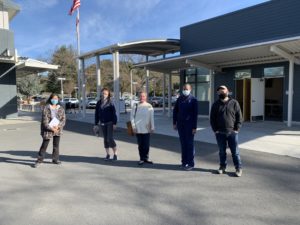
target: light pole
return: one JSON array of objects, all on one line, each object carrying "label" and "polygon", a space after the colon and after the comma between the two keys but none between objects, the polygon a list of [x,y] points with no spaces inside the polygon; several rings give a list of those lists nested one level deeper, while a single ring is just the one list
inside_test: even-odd
[{"label": "light pole", "polygon": [[[132,82],[132,85],[134,85],[134,99],[135,101],[136,93],[136,86],[137,82]],[[131,103],[130,103],[132,107],[133,99],[133,93],[131,93]]]},{"label": "light pole", "polygon": [[76,99],[78,99],[78,90],[79,88],[78,87],[74,87]]},{"label": "light pole", "polygon": [[56,78],[59,80],[60,80],[61,84],[61,94],[62,102],[64,98],[63,85],[63,81],[67,79],[66,78],[60,77]]},{"label": "light pole", "polygon": [[156,82],[155,84],[156,81],[154,77],[153,82],[153,97],[155,97],[155,92]]}]

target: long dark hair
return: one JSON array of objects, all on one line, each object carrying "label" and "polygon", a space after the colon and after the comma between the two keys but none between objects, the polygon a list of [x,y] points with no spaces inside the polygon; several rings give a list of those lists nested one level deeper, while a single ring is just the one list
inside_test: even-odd
[{"label": "long dark hair", "polygon": [[54,93],[51,93],[51,94],[46,102],[46,104],[51,104],[52,106],[51,99],[55,96],[57,96],[59,100],[59,97],[58,94]]},{"label": "long dark hair", "polygon": [[103,89],[102,87],[101,93],[101,95],[103,91],[107,91],[108,93],[107,101],[110,102],[111,98],[111,92],[109,88],[104,87]]}]

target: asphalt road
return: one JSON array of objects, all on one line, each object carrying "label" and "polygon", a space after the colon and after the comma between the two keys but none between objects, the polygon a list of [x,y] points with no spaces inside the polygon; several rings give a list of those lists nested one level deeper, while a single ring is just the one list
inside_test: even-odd
[{"label": "asphalt road", "polygon": [[[50,163],[50,155],[44,164],[36,169],[31,167],[35,160],[41,141],[39,134],[39,122],[30,122],[0,126],[0,225],[7,225],[72,225],[116,225],[120,224],[139,225],[178,225],[260,225],[264,224],[277,225],[300,225],[300,219],[300,159],[244,150],[241,151],[244,168],[242,178],[235,178],[231,157],[229,161],[228,173],[221,175],[215,174],[218,167],[218,154],[216,145],[196,142],[196,168],[192,171],[182,171],[178,166],[180,162],[180,150],[178,138],[155,134],[151,135],[151,145],[150,156],[155,165],[137,166],[138,155],[135,137],[129,137],[123,129],[116,130],[116,139],[119,151],[119,160],[115,162],[105,162],[102,139],[92,135],[91,124],[68,121],[64,135],[61,140],[61,159],[63,164],[59,166]],[[51,154],[52,145],[47,150]]]}]

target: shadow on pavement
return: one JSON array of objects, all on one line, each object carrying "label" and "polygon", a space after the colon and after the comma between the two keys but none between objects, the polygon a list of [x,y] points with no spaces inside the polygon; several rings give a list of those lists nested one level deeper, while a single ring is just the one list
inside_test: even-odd
[{"label": "shadow on pavement", "polygon": [[[155,134],[151,134],[150,141],[150,147],[180,153],[181,151],[179,138],[177,137],[170,136],[159,134],[153,133]],[[93,124],[87,124],[89,123],[68,120],[65,129],[66,131],[75,132],[80,134],[94,136],[92,129]],[[218,152],[218,148],[215,144],[205,143],[206,142],[195,141],[196,156],[202,157],[214,154]],[[129,143],[133,144],[137,144],[136,136],[129,136],[127,133],[127,129],[119,128],[115,131],[114,136],[116,141],[120,141]],[[101,133],[99,137],[102,137]]]},{"label": "shadow on pavement", "polygon": [[[66,162],[73,163],[86,163],[99,165],[116,167],[139,168],[149,169],[164,170],[177,170],[182,171],[179,165],[169,164],[155,163],[151,165],[152,164],[137,165],[137,161],[129,160],[108,161],[104,161],[104,158],[84,156],[64,155],[60,155],[60,159],[62,163]],[[1,151],[0,153],[4,154],[8,154],[16,156],[28,156],[35,159],[31,160],[2,157],[1,162],[31,166],[35,163],[36,159],[37,153],[36,151],[20,150],[12,150],[10,151]],[[193,171],[204,172],[215,174],[218,173],[214,170],[210,169],[198,168],[194,168]],[[43,163],[47,164],[51,164],[51,154],[46,154],[45,160]]]}]

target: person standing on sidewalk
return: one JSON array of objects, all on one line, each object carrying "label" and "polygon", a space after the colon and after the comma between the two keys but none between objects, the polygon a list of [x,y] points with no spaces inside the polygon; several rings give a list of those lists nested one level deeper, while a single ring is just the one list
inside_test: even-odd
[{"label": "person standing on sidewalk", "polygon": [[52,162],[55,164],[61,164],[61,161],[59,161],[59,149],[60,137],[66,120],[64,108],[59,104],[59,98],[57,94],[52,93],[47,101],[45,106],[42,111],[41,130],[41,134],[43,141],[38,154],[38,158],[33,167],[37,167],[43,162],[47,148],[51,138],[53,138],[53,145]]},{"label": "person standing on sidewalk", "polygon": [[147,102],[147,95],[145,92],[141,92],[140,95],[140,103],[132,107],[131,113],[130,117],[133,130],[136,135],[138,144],[138,148],[139,152],[140,160],[137,165],[143,165],[144,163],[153,164],[153,162],[149,160],[150,138],[150,133],[154,132],[154,111],[152,105]]},{"label": "person standing on sidewalk", "polygon": [[185,84],[183,87],[182,94],[177,100],[174,107],[173,114],[173,128],[178,131],[179,136],[181,145],[181,167],[186,170],[192,170],[195,164],[194,161],[195,150],[194,147],[194,136],[196,132],[197,128],[198,106],[197,100],[191,93],[192,88],[190,84]]},{"label": "person standing on sidewalk", "polygon": [[215,133],[216,138],[219,149],[220,168],[217,173],[222,174],[226,172],[227,160],[226,149],[228,144],[231,151],[233,161],[236,171],[236,176],[239,177],[242,175],[242,164],[238,146],[238,134],[242,124],[242,115],[239,103],[234,99],[233,99],[228,96],[229,92],[226,86],[222,85],[217,88],[217,91],[219,98],[212,106],[210,116],[210,121],[212,129]]},{"label": "person standing on sidewalk", "polygon": [[111,99],[111,93],[109,89],[107,88],[103,88],[101,92],[102,92],[101,99],[97,102],[95,112],[95,120],[94,131],[98,129],[98,127],[99,121],[103,133],[104,143],[104,147],[106,151],[106,155],[105,159],[106,161],[110,160],[110,155],[109,148],[112,148],[114,154],[112,160],[115,161],[118,159],[117,156],[117,149],[115,141],[113,135],[114,131],[116,128],[117,119],[116,110],[114,105]]}]

